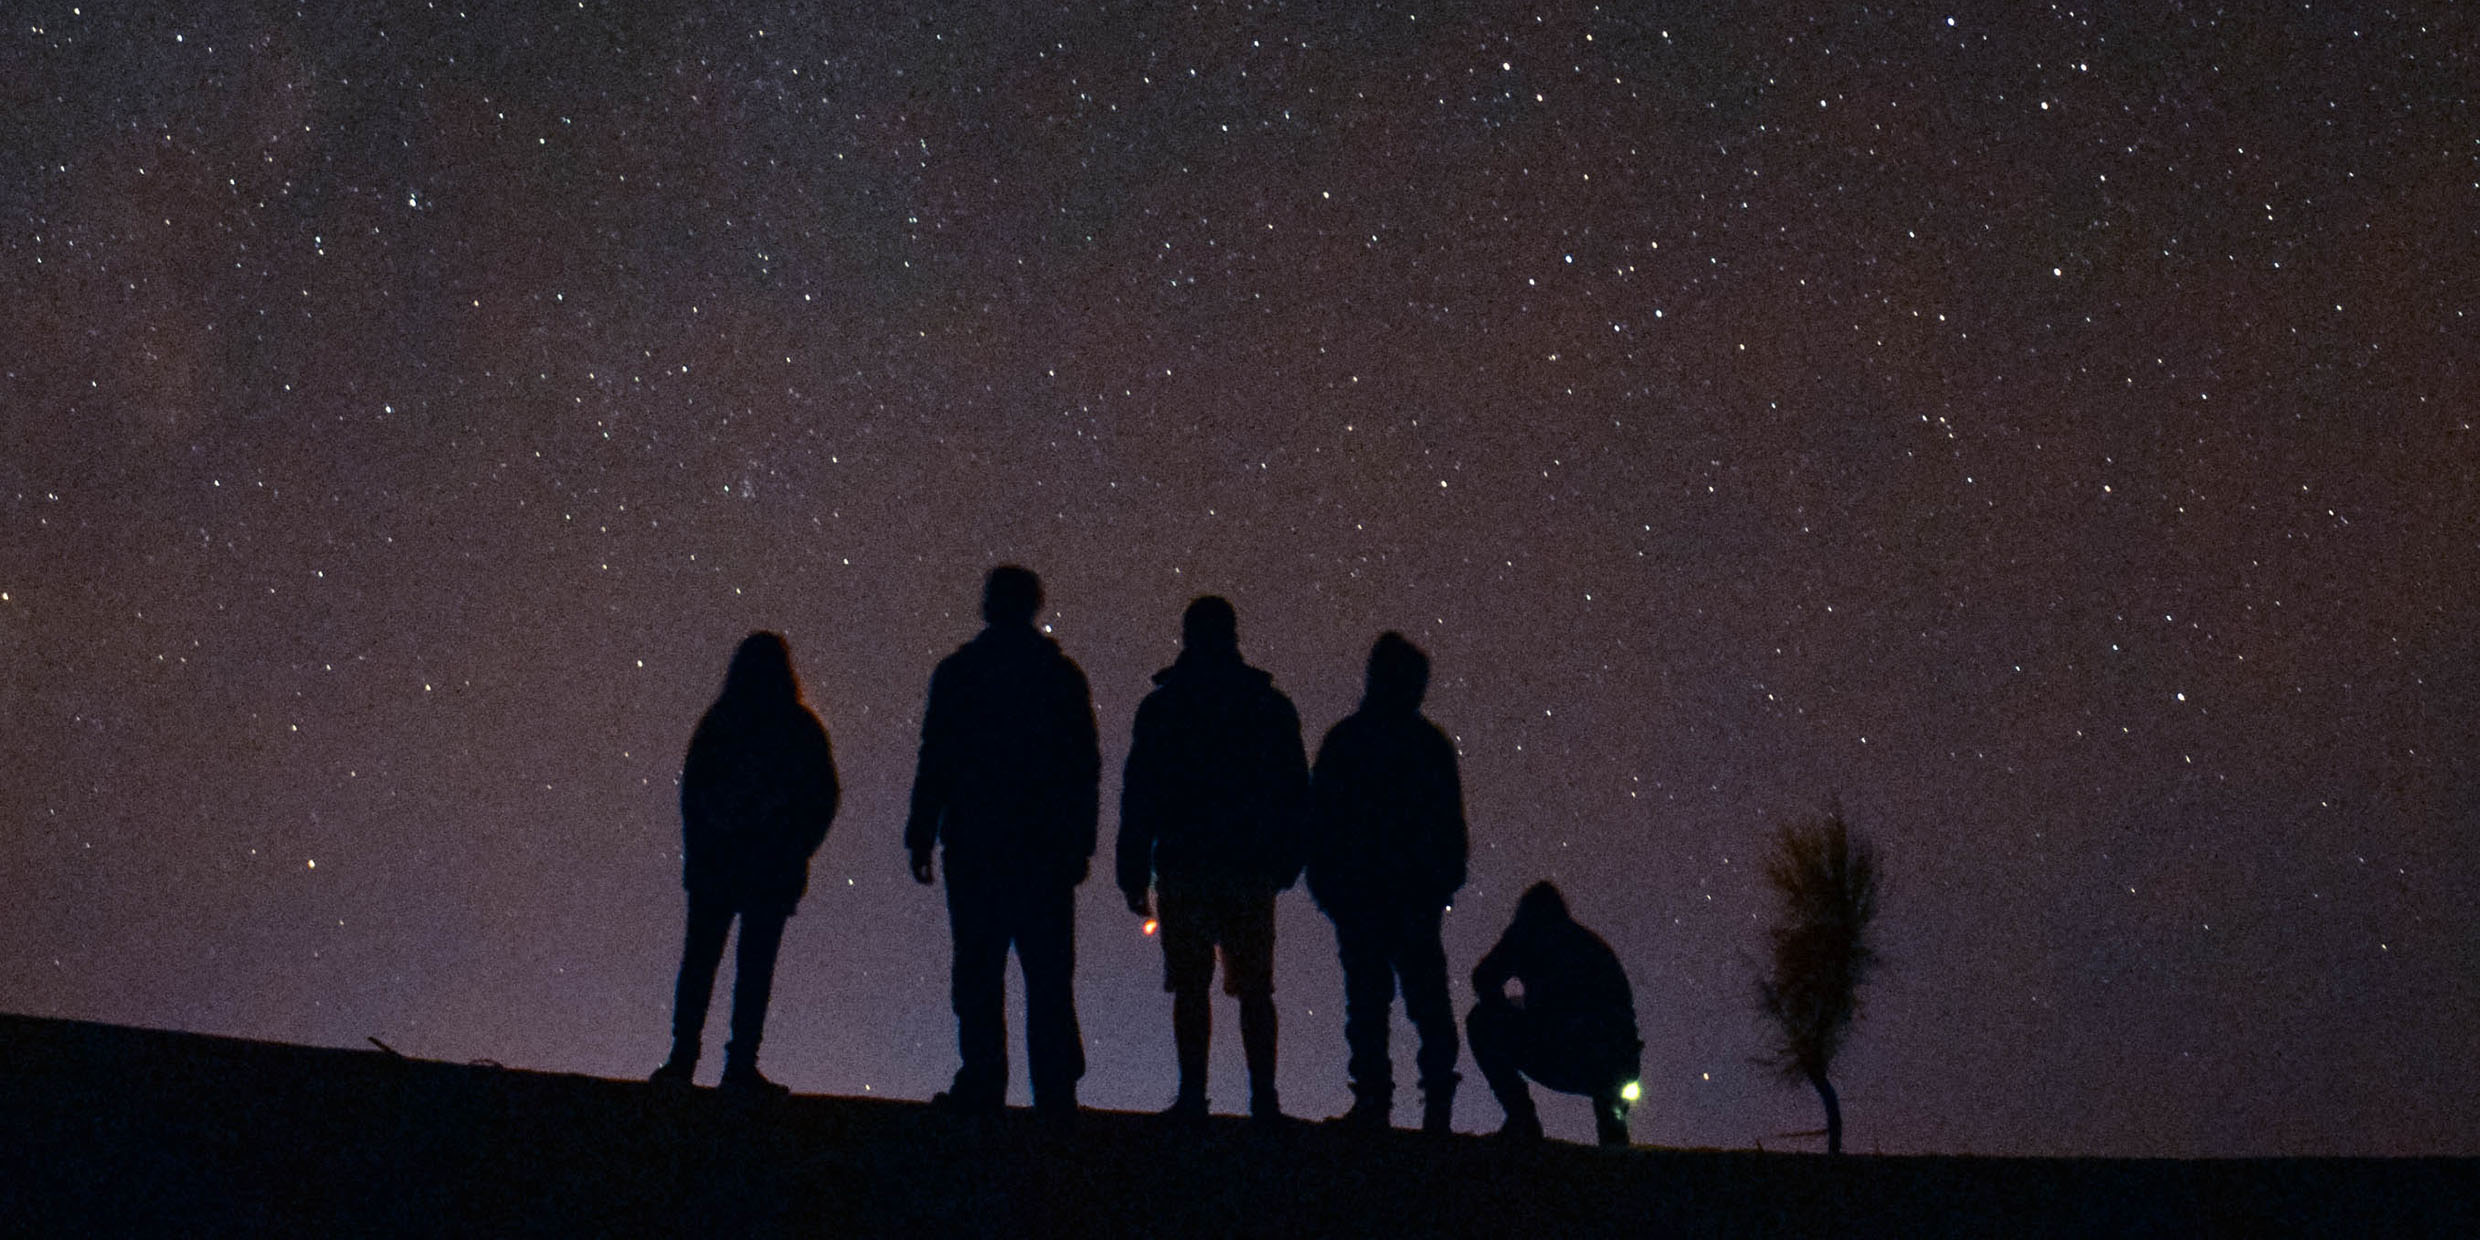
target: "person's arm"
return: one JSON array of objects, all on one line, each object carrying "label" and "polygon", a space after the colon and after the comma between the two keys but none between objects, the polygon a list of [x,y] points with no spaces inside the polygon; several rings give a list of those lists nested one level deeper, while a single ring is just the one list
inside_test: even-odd
[{"label": "person's arm", "polygon": [[805,712],[801,721],[803,749],[800,837],[801,855],[807,857],[815,854],[825,839],[840,805],[840,783],[835,766],[830,740],[822,724],[813,713]]},{"label": "person's arm", "polygon": [[1151,916],[1147,895],[1152,883],[1153,849],[1157,822],[1159,747],[1158,728],[1159,710],[1151,696],[1138,709],[1129,753],[1124,765],[1119,827],[1115,850],[1116,881],[1131,911],[1140,916]]},{"label": "person's arm", "polygon": [[1515,936],[1512,927],[1475,966],[1472,975],[1472,984],[1478,998],[1484,1002],[1506,1002],[1505,986],[1517,973],[1517,951],[1514,941]]},{"label": "person's arm", "polygon": [[1288,699],[1278,694],[1274,700],[1274,719],[1269,732],[1274,755],[1271,786],[1273,843],[1270,875],[1278,890],[1290,888],[1300,877],[1306,861],[1309,802],[1309,772],[1297,710]]},{"label": "person's arm", "polygon": [[949,666],[943,663],[933,675],[924,714],[921,742],[904,841],[908,852],[911,872],[916,881],[925,884],[934,880],[932,857],[948,796],[946,781],[949,762],[948,714],[952,710]]},{"label": "person's arm", "polygon": [[1431,729],[1438,758],[1439,785],[1437,789],[1442,852],[1440,874],[1443,897],[1449,901],[1468,879],[1469,829],[1461,787],[1459,765],[1452,742],[1433,724]]},{"label": "person's arm", "polygon": [[707,716],[701,717],[685,756],[679,779],[679,802],[685,842],[688,837],[700,836],[716,814],[717,788],[721,775],[711,709]]},{"label": "person's arm", "polygon": [[1070,737],[1069,748],[1074,764],[1072,791],[1075,802],[1070,806],[1077,879],[1082,883],[1098,843],[1100,757],[1097,725],[1089,683],[1077,664],[1064,658],[1072,704],[1069,714]]},{"label": "person's arm", "polygon": [[1336,888],[1341,826],[1336,794],[1343,777],[1343,764],[1338,755],[1337,734],[1343,730],[1340,723],[1327,732],[1311,769],[1304,808],[1304,869],[1310,893],[1321,909],[1332,910],[1342,893]]}]

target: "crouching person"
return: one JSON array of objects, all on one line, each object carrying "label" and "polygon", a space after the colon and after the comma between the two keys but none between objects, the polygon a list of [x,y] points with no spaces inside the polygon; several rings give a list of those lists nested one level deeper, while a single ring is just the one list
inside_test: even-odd
[{"label": "crouching person", "polygon": [[[1526,1078],[1557,1092],[1584,1095],[1593,1100],[1598,1140],[1605,1145],[1627,1145],[1627,1112],[1637,1096],[1641,1054],[1630,986],[1615,953],[1599,936],[1574,921],[1559,890],[1547,881],[1536,883],[1521,896],[1512,924],[1475,968],[1472,981],[1479,1000],[1466,1020],[1471,1055],[1506,1113],[1502,1136],[1536,1140],[1543,1133]],[[1520,998],[1505,993],[1510,980],[1522,985]]]}]

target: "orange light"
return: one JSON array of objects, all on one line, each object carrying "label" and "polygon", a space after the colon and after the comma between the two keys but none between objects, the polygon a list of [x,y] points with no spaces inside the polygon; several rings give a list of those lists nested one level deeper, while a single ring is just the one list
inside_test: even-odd
[{"label": "orange light", "polygon": [[1159,923],[1156,919],[1149,918],[1143,923],[1142,933],[1148,936],[1154,935],[1158,931]]}]

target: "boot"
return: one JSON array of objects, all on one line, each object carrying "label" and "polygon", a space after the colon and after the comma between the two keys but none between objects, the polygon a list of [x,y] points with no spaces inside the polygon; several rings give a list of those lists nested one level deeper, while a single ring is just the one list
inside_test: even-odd
[{"label": "boot", "polygon": [[1261,1124],[1279,1123],[1283,1119],[1276,1085],[1277,1071],[1278,1017],[1271,996],[1242,997],[1240,1008],[1241,1026],[1244,1054],[1251,1085],[1251,1119]]},{"label": "boot", "polygon": [[996,1115],[1004,1109],[1004,1099],[981,1092],[974,1092],[952,1087],[947,1091],[939,1091],[933,1095],[929,1105],[935,1111],[946,1115],[965,1116]]},{"label": "boot", "polygon": [[1208,1114],[1206,1091],[1211,1032],[1211,1013],[1208,993],[1198,992],[1175,992],[1173,998],[1173,1017],[1175,1052],[1179,1081],[1178,1092],[1172,1105],[1163,1112],[1164,1117],[1184,1122],[1201,1122]]},{"label": "boot", "polygon": [[1064,1087],[1055,1087],[1038,1093],[1034,1100],[1034,1110],[1036,1117],[1044,1127],[1056,1133],[1072,1130],[1075,1126],[1080,1109],[1075,1088],[1072,1084]]},{"label": "boot", "polygon": [[728,1062],[719,1084],[722,1090],[762,1098],[779,1098],[790,1094],[789,1088],[764,1077],[750,1060],[735,1060]]},{"label": "boot", "polygon": [[1253,1086],[1251,1095],[1250,1114],[1252,1122],[1262,1125],[1279,1125],[1286,1119],[1281,1110],[1277,1089],[1270,1085]]},{"label": "boot", "polygon": [[1500,1101],[1507,1116],[1497,1135],[1513,1141],[1529,1142],[1542,1140],[1543,1130],[1528,1088],[1501,1094]]},{"label": "boot", "polygon": [[1595,1111],[1597,1140],[1604,1147],[1623,1147],[1630,1144],[1627,1121],[1628,1105],[1616,1098],[1596,1099]]},{"label": "boot", "polygon": [[658,1086],[677,1087],[686,1087],[692,1084],[699,1051],[695,1046],[684,1046],[676,1044],[667,1060],[650,1075],[650,1081]]},{"label": "boot", "polygon": [[1444,1078],[1424,1083],[1424,1102],[1422,1132],[1434,1135],[1443,1135],[1452,1131],[1453,1102],[1460,1076],[1451,1074]]},{"label": "boot", "polygon": [[1391,1125],[1391,1089],[1354,1085],[1355,1099],[1351,1107],[1334,1121],[1340,1125],[1357,1131],[1376,1132],[1387,1130]]},{"label": "boot", "polygon": [[1201,1123],[1208,1117],[1208,1103],[1202,1088],[1193,1088],[1184,1081],[1171,1105],[1160,1114],[1165,1118],[1182,1123]]}]

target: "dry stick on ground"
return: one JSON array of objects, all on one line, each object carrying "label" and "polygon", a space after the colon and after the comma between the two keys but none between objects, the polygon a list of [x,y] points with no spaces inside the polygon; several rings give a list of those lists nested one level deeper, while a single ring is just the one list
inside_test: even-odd
[{"label": "dry stick on ground", "polygon": [[1851,832],[1835,807],[1816,819],[1782,824],[1776,832],[1765,875],[1783,903],[1776,922],[1769,932],[1771,974],[1759,982],[1759,1005],[1775,1025],[1776,1041],[1769,1060],[1788,1080],[1809,1082],[1824,1106],[1829,1153],[1841,1153],[1842,1124],[1839,1101],[1827,1075],[1858,1011],[1858,989],[1878,961],[1867,939],[1877,900],[1877,866],[1873,849]]}]

